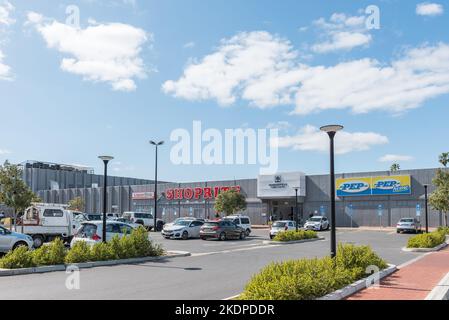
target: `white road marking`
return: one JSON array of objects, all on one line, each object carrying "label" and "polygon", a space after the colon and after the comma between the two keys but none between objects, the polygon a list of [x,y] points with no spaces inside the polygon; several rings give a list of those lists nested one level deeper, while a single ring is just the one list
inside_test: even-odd
[{"label": "white road marking", "polygon": [[236,252],[253,250],[260,249],[271,248],[275,247],[279,247],[282,245],[272,245],[268,246],[264,245],[257,245],[259,246],[246,247],[242,248],[238,248],[229,250],[225,250],[213,252],[199,253],[193,253],[192,252],[191,257],[197,257],[210,255],[219,254]]}]

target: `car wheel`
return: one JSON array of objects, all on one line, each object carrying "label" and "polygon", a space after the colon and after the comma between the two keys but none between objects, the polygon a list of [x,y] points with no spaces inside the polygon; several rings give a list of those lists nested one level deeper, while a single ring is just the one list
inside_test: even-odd
[{"label": "car wheel", "polygon": [[201,240],[206,240],[206,237],[200,237]]},{"label": "car wheel", "polygon": [[242,232],[241,232],[240,236],[240,240],[245,240],[247,235],[246,231]]},{"label": "car wheel", "polygon": [[35,249],[39,248],[43,245],[44,241],[43,236],[39,235],[34,235],[33,238],[33,245]]},{"label": "car wheel", "polygon": [[163,227],[163,222],[158,222],[157,225],[157,231],[162,231]]},{"label": "car wheel", "polygon": [[28,247],[27,243],[19,241],[20,242],[15,243],[12,249],[12,251],[13,251],[22,246],[27,247],[28,249]]},{"label": "car wheel", "polygon": [[273,235],[270,235],[270,236],[271,241],[274,237]]},{"label": "car wheel", "polygon": [[182,239],[184,240],[188,240],[189,236],[187,231],[184,231],[182,235]]},{"label": "car wheel", "polygon": [[226,235],[223,231],[221,234],[220,232],[219,239],[221,241],[225,241],[226,239]]},{"label": "car wheel", "polygon": [[247,237],[250,236],[251,232],[251,230],[249,229],[247,229],[246,232],[245,231]]}]

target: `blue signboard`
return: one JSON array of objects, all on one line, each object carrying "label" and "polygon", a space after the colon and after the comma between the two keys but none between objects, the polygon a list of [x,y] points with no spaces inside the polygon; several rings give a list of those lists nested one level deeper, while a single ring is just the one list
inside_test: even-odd
[{"label": "blue signboard", "polygon": [[326,211],[325,206],[321,206],[320,208],[320,212],[321,216],[325,216],[326,215]]},{"label": "blue signboard", "polygon": [[378,208],[378,216],[381,217],[383,216],[383,205],[379,205]]},{"label": "blue signboard", "polygon": [[190,206],[189,211],[190,216],[193,216],[193,208],[191,207]]},{"label": "blue signboard", "polygon": [[419,217],[421,216],[421,206],[422,205],[418,204],[416,206],[416,216]]},{"label": "blue signboard", "polygon": [[348,214],[351,218],[353,215],[353,205],[351,204],[349,205],[348,206]]}]

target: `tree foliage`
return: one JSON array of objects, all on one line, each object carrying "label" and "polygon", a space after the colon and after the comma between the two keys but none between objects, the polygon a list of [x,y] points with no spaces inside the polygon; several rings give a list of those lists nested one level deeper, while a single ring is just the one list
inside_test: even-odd
[{"label": "tree foliage", "polygon": [[76,197],[68,202],[68,209],[70,210],[84,212],[85,206],[85,202],[83,198],[81,197]]},{"label": "tree foliage", "polygon": [[245,196],[235,190],[227,190],[229,191],[224,191],[220,193],[216,199],[214,207],[215,211],[221,213],[225,213],[227,216],[232,215],[245,210],[247,206]]},{"label": "tree foliage", "polygon": [[447,153],[442,153],[439,157],[439,162],[446,168],[449,163],[449,152],[445,152]]},{"label": "tree foliage", "polygon": [[433,179],[433,183],[437,189],[430,195],[429,201],[433,209],[446,213],[449,212],[449,171],[441,169],[438,169],[435,178]]},{"label": "tree foliage", "polygon": [[395,163],[391,165],[390,170],[392,173],[396,172],[400,170],[400,165],[397,163]]},{"label": "tree foliage", "polygon": [[22,172],[21,168],[17,165],[10,164],[7,160],[0,168],[0,203],[2,203],[9,207],[14,208],[16,212],[21,212],[31,205],[32,202],[36,202],[41,201],[36,195],[26,184],[22,179]]}]

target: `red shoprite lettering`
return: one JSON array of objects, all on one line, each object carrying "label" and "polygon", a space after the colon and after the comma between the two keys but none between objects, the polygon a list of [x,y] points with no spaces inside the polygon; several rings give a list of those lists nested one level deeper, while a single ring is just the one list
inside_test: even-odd
[{"label": "red shoprite lettering", "polygon": [[226,187],[228,186],[222,187],[217,186],[215,187],[209,187],[199,188],[201,187],[193,188],[185,188],[167,189],[165,192],[165,196],[168,201],[175,200],[190,200],[194,199],[197,200],[202,197],[206,200],[218,197],[219,193],[231,190],[236,190],[239,194],[241,191],[241,186]]}]

